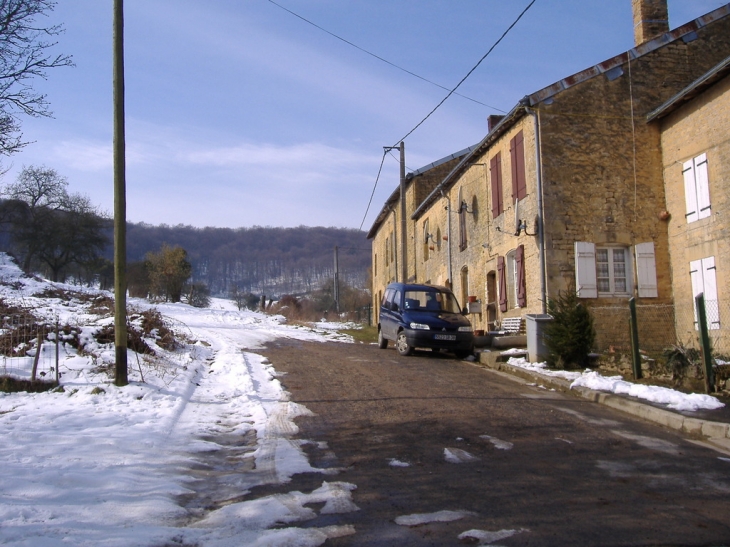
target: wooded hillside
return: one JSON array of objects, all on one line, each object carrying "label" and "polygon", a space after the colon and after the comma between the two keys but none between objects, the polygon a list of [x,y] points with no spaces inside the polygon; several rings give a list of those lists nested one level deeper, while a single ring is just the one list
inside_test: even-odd
[{"label": "wooded hillside", "polygon": [[334,247],[339,247],[339,279],[358,288],[365,288],[371,259],[370,248],[365,232],[352,229],[313,227],[280,228],[255,226],[250,228],[199,228],[182,225],[173,226],[163,225],[155,226],[142,223],[129,223],[127,233],[128,261],[143,261],[147,252],[159,250],[163,243],[184,248],[193,267],[193,281],[207,283],[213,296],[227,296],[235,285],[242,291],[269,296],[304,293],[318,288],[334,275]]}]

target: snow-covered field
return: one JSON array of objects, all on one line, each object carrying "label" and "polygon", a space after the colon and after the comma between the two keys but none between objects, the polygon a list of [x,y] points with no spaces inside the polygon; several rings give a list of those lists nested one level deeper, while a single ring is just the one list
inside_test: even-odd
[{"label": "snow-covered field", "polygon": [[[283,337],[303,340],[352,342],[335,330],[343,325],[321,323],[308,327],[285,325],[282,317],[237,310],[231,302],[216,299],[210,309],[200,309],[181,304],[162,304],[155,307],[174,328],[180,346],[172,352],[161,348],[152,336],[146,340],[156,351],[154,359],[129,352],[129,386],[116,388],[104,368],[114,361],[114,348],[94,342],[93,332],[112,322],[112,318],[91,313],[83,298],[67,300],[36,296],[50,287],[45,281],[23,278],[14,263],[0,254],[0,297],[7,303],[30,307],[45,317],[75,326],[87,345],[83,355],[65,346],[60,364],[63,392],[0,394],[0,427],[3,433],[0,449],[0,544],[23,546],[225,546],[258,545],[317,546],[329,538],[357,533],[353,526],[301,527],[297,525],[324,513],[346,513],[359,510],[351,497],[356,485],[336,480],[336,470],[313,469],[305,456],[294,419],[310,411],[291,401],[278,380],[276,369],[255,351],[268,341]],[[321,472],[321,486],[311,492],[293,492],[240,501],[255,485],[286,484],[295,473]],[[517,530],[491,532],[474,530],[463,536],[484,544],[521,532]],[[450,513],[400,516],[402,526],[460,517]],[[226,466],[235,470],[220,481],[211,462],[221,452]],[[230,500],[210,508],[193,501],[214,490],[216,500]],[[152,305],[132,299],[130,309],[145,310]],[[65,290],[82,291],[76,287],[55,285]],[[461,460],[453,450],[444,457]],[[227,438],[235,438],[237,443],[225,444]],[[390,465],[409,465],[395,460]]]}]

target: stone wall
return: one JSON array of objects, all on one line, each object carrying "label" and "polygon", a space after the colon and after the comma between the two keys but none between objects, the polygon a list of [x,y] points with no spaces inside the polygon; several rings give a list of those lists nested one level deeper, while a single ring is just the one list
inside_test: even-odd
[{"label": "stone wall", "polygon": [[[666,204],[670,217],[668,223],[672,278],[677,305],[691,309],[694,304],[690,273],[690,262],[714,256],[718,297],[719,303],[728,303],[730,299],[730,75],[705,92],[661,121],[664,179],[666,187]],[[686,219],[686,206],[683,173],[683,163],[705,153],[707,157],[711,212],[710,216],[688,223]],[[677,330],[682,340],[696,336],[693,315],[689,313],[682,316],[682,320],[677,322]],[[725,330],[730,323],[729,308],[720,308],[720,330]],[[726,352],[730,351],[728,336],[720,337],[723,345],[715,349]]]}]

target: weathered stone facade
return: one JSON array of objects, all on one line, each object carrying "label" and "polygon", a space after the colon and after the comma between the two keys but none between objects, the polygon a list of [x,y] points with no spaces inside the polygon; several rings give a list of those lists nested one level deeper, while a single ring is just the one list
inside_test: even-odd
[{"label": "weathered stone facade", "polygon": [[[600,64],[565,79],[526,97],[491,129],[487,136],[458,162],[427,195],[411,189],[408,198],[408,280],[450,285],[463,306],[468,296],[477,299],[471,318],[476,329],[493,330],[502,318],[544,313],[547,300],[562,291],[575,290],[593,307],[624,305],[631,296],[644,303],[672,303],[674,299],[670,261],[670,241],[676,215],[665,198],[666,157],[662,157],[662,134],[660,124],[647,121],[647,115],[730,55],[730,4]],[[389,219],[400,196],[393,194],[372,229],[374,261],[384,249],[393,224]],[[520,141],[523,188],[515,191],[513,180],[515,142]],[[376,308],[385,285],[394,278],[384,271],[374,279],[374,301]],[[628,328],[622,323],[595,326],[608,332]],[[691,155],[691,150],[679,149],[678,154]],[[670,210],[672,221],[668,222],[664,210]],[[641,36],[654,32],[643,28]],[[728,108],[718,103],[713,108]]]},{"label": "weathered stone facade", "polygon": [[[730,341],[726,324],[730,323],[730,200],[730,57],[716,71],[688,89],[654,118],[661,131],[664,182],[666,187],[666,209],[674,296],[678,307],[677,320],[678,341],[685,342],[696,336],[693,313],[694,295],[692,275],[702,276],[695,266],[702,266],[701,261],[713,260],[705,269],[715,283],[716,295],[705,295],[710,299],[707,303],[709,320],[717,319],[717,324],[710,325],[715,350],[726,353],[730,351]],[[687,197],[686,184],[691,184],[694,166],[705,171],[709,196],[707,213],[691,216],[693,209]],[[706,294],[713,287],[701,287]]]}]

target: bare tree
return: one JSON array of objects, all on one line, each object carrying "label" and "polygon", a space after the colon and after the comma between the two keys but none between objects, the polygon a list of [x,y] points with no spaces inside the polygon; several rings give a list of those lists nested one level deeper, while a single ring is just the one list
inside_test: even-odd
[{"label": "bare tree", "polygon": [[23,257],[23,269],[28,273],[37,259],[50,269],[52,280],[57,281],[62,270],[70,264],[85,265],[95,260],[108,243],[105,230],[108,220],[97,211],[86,196],[67,193],[68,181],[53,169],[32,166],[23,168],[15,183],[5,186],[0,194],[8,200],[4,209],[7,214],[6,220],[10,223],[13,242],[18,253]]},{"label": "bare tree", "polygon": [[109,221],[101,215],[91,203],[88,198],[79,194],[69,195],[66,202],[58,209],[53,210],[47,215],[39,233],[37,254],[40,261],[50,269],[52,281],[59,281],[59,276],[64,268],[72,263],[81,265],[90,264],[96,260],[109,242],[104,230]]},{"label": "bare tree", "polygon": [[70,55],[55,54],[50,51],[57,45],[52,39],[64,32],[61,25],[44,26],[38,22],[39,18],[45,16],[54,9],[56,2],[49,0],[0,0],[0,155],[11,155],[23,147],[21,128],[19,117],[22,114],[34,117],[51,115],[46,95],[38,92],[33,88],[32,81],[36,78],[47,79],[47,69],[73,65]]},{"label": "bare tree", "polygon": [[14,243],[20,247],[16,250],[23,256],[23,269],[29,274],[32,261],[36,257],[41,246],[49,225],[54,225],[51,216],[70,200],[67,190],[68,182],[54,170],[44,167],[35,167],[31,166],[23,168],[15,183],[9,184],[2,189],[1,194],[12,206],[5,207],[12,227],[12,235]]}]

